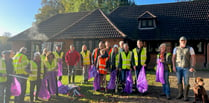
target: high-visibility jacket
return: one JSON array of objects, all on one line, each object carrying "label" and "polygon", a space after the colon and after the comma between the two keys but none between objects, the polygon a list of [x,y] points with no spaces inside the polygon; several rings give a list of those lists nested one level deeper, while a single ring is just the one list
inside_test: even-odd
[{"label": "high-visibility jacket", "polygon": [[86,53],[82,51],[80,52],[82,57],[83,57],[83,65],[90,65],[90,51],[88,49]]},{"label": "high-visibility jacket", "polygon": [[[170,72],[172,72],[172,69],[171,64],[168,64],[169,73]],[[171,57],[171,53],[166,53],[166,61],[170,55]],[[157,54],[157,61],[160,57],[160,54]],[[155,66],[154,68],[156,68]]]},{"label": "high-visibility jacket", "polygon": [[[30,66],[31,74],[29,74],[29,80],[33,81],[37,80],[38,66],[36,63],[37,62],[31,61],[30,62]],[[41,66],[40,71],[41,75],[40,73],[40,79],[43,79],[44,67],[43,62],[39,62],[42,64],[40,64]]]},{"label": "high-visibility jacket", "polygon": [[54,71],[55,67],[56,69],[57,63],[55,58],[54,61],[53,59],[51,65],[48,61],[44,61],[44,65],[47,69],[47,71]]},{"label": "high-visibility jacket", "polygon": [[98,48],[97,48],[95,49],[94,50],[94,59],[93,57],[94,64],[96,62],[97,58],[98,54],[97,56],[98,52]]},{"label": "high-visibility jacket", "polygon": [[119,62],[119,54],[120,53],[116,54],[115,61],[115,67],[118,68]]},{"label": "high-visibility jacket", "polygon": [[13,60],[14,70],[16,74],[26,74],[24,75],[28,74],[25,70],[29,62],[28,58],[27,57],[27,56],[21,53],[17,53],[13,58]]},{"label": "high-visibility jacket", "polygon": [[45,55],[41,55],[41,61],[45,61],[46,60],[46,56]]},{"label": "high-visibility jacket", "polygon": [[56,59],[62,59],[64,55],[64,52],[61,52],[60,55],[59,55],[56,51],[52,53],[54,54]]},{"label": "high-visibility jacket", "polygon": [[122,69],[131,69],[131,62],[132,52],[130,50],[127,56],[126,56],[125,52],[121,52],[122,62]]},{"label": "high-visibility jacket", "polygon": [[108,54],[108,60],[110,58],[112,51],[112,47],[108,52],[107,50]]},{"label": "high-visibility jacket", "polygon": [[[147,49],[144,47],[143,46],[140,57],[141,65],[144,65],[147,58],[146,53],[147,55]],[[134,47],[133,52],[134,56],[135,66],[136,66],[140,65],[138,63],[138,55],[136,47],[135,49]]]},{"label": "high-visibility jacket", "polygon": [[98,63],[99,67],[98,66],[99,70],[99,73],[102,74],[107,74],[106,64],[106,60],[107,62],[108,58],[100,58],[98,59],[99,65]]},{"label": "high-visibility jacket", "polygon": [[[6,74],[7,73],[6,70],[6,64],[4,59],[0,59],[1,66],[0,67],[0,74]],[[4,76],[0,76],[0,84],[2,82],[6,82],[7,80],[7,76],[3,77]]]},{"label": "high-visibility jacket", "polygon": [[[115,63],[114,64],[116,68],[118,68],[119,62],[119,54],[118,52],[115,56]],[[113,51],[111,54],[111,62],[113,62],[112,57],[113,59]]]}]

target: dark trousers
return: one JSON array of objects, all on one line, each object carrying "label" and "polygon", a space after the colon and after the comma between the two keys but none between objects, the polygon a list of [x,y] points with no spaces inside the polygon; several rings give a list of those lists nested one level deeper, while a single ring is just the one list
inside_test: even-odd
[{"label": "dark trousers", "polygon": [[[21,92],[20,96],[16,96],[15,99],[15,103],[24,103],[24,100],[26,89],[27,80],[26,79],[18,78],[17,79],[21,85]],[[26,75],[19,75],[17,76],[22,76],[26,77]]]},{"label": "dark trousers", "polygon": [[34,99],[34,93],[33,95],[35,87],[38,88],[35,90],[37,90],[35,95],[35,99],[37,99],[40,88],[41,84],[41,79],[34,81],[30,81],[30,97],[31,103]]},{"label": "dark trousers", "polygon": [[11,94],[10,90],[11,88],[11,84],[13,80],[13,77],[6,77],[9,79],[7,79],[6,92],[6,103],[9,103],[10,98]]},{"label": "dark trousers", "polygon": [[125,84],[127,76],[126,73],[127,71],[128,73],[129,69],[122,69],[121,72],[121,81],[124,85]]},{"label": "dark trousers", "polygon": [[71,81],[71,77],[72,79],[72,83],[76,82],[75,81],[75,73],[76,75],[75,71],[76,73],[75,68],[74,66],[68,66],[68,82],[70,85]]},{"label": "dark trousers", "polygon": [[[5,99],[6,93],[6,88],[7,90],[6,82],[2,83],[1,81],[0,86],[0,103],[4,103],[4,101],[6,101],[6,97]],[[6,102],[6,103],[7,103],[8,102]]]}]

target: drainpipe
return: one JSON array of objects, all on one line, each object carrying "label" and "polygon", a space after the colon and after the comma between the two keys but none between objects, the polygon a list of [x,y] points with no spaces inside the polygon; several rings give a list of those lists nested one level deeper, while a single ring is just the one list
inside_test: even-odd
[{"label": "drainpipe", "polygon": [[208,50],[207,49],[208,45],[208,41],[206,41],[205,44],[205,60],[204,67],[207,68],[207,61],[208,63],[207,58],[208,55],[207,54]]}]

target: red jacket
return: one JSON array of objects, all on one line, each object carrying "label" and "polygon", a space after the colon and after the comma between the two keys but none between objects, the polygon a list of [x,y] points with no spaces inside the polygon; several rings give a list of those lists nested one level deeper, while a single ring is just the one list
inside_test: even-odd
[{"label": "red jacket", "polygon": [[80,56],[79,52],[75,51],[75,49],[72,53],[71,50],[70,50],[66,53],[65,57],[65,61],[68,66],[71,65],[69,66],[74,66],[75,65],[79,62],[80,58]]}]

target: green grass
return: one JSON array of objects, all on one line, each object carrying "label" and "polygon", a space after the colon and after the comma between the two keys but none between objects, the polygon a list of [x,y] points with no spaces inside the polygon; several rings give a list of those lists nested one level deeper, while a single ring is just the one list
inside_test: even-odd
[{"label": "green grass", "polygon": [[[119,94],[115,94],[102,92],[94,91],[93,88],[93,79],[90,79],[88,84],[84,84],[80,83],[83,81],[83,76],[79,75],[76,75],[76,85],[79,85],[81,89],[80,92],[81,93],[85,95],[85,97],[75,97],[59,94],[59,97],[52,97],[52,98],[49,102],[49,103],[53,102],[54,103],[63,103],[68,102],[66,103],[73,102],[80,103],[99,102],[119,102],[117,103],[124,102],[119,100],[115,101],[114,100],[113,98],[115,97],[119,97]],[[148,71],[146,76],[148,81],[148,84],[154,86],[161,86],[161,84],[155,82],[155,72],[151,71]],[[25,97],[25,101],[29,102],[30,101],[29,96],[30,84],[31,83],[27,82],[27,88],[26,92],[27,96]],[[62,83],[65,85],[69,84],[68,83],[68,80],[66,75],[64,75],[62,79]],[[111,79],[110,78],[109,74],[108,76],[107,74],[107,80]],[[135,75],[133,75],[133,80],[135,80]],[[134,96],[134,94],[130,94],[130,96]],[[38,103],[42,103],[42,102],[38,101],[40,102]],[[44,101],[43,103],[46,103]]]}]

